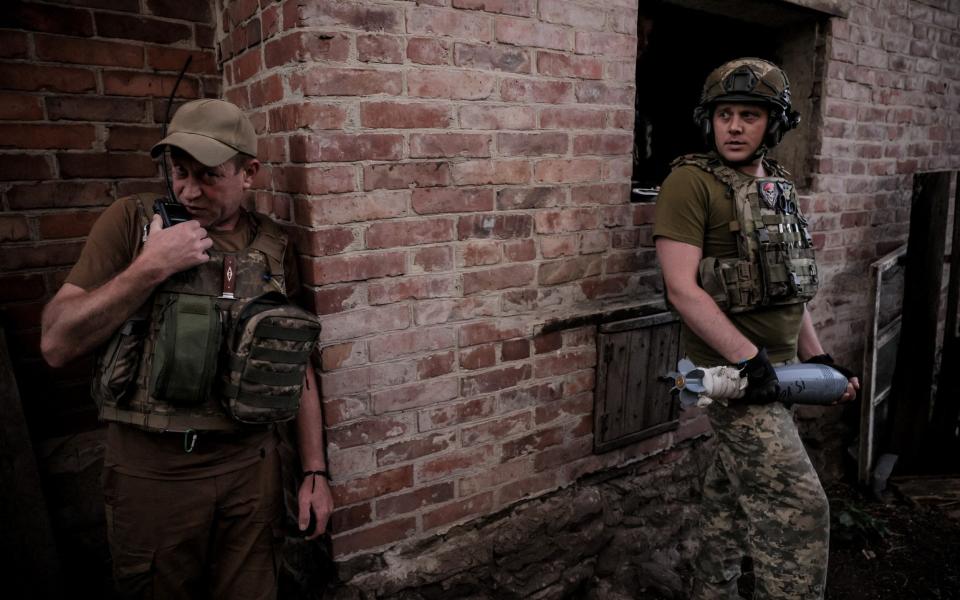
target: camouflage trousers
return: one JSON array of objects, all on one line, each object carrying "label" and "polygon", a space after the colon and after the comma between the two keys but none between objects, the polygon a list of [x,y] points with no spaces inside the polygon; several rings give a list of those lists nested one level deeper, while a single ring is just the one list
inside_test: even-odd
[{"label": "camouflage trousers", "polygon": [[827,571],[829,530],[829,505],[821,484],[801,442],[791,410],[779,403],[763,406],[724,407],[715,402],[707,411],[717,439],[716,454],[705,475],[700,526],[701,546],[694,563],[694,588],[692,596],[695,600],[740,598],[737,587],[743,557],[748,554],[753,561],[756,582],[754,599],[823,599]]}]

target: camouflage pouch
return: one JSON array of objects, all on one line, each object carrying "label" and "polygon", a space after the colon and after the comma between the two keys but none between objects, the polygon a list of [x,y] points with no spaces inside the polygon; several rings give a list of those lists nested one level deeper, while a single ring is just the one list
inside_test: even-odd
[{"label": "camouflage pouch", "polygon": [[114,334],[98,355],[93,378],[91,382],[91,394],[99,409],[106,405],[123,405],[130,397],[142,355],[148,328],[148,321],[144,310],[140,310],[124,323]]},{"label": "camouflage pouch", "polygon": [[238,301],[231,307],[220,384],[221,400],[227,413],[241,423],[258,424],[286,421],[296,416],[302,391],[305,370],[311,353],[320,333],[319,319],[314,315],[292,304],[283,294],[272,292],[254,298]]},{"label": "camouflage pouch", "polygon": [[175,406],[193,406],[202,403],[208,398],[217,369],[217,362],[221,337],[221,319],[213,297],[178,293],[171,293],[164,298],[159,312],[157,337],[149,379],[149,392],[151,396]]}]

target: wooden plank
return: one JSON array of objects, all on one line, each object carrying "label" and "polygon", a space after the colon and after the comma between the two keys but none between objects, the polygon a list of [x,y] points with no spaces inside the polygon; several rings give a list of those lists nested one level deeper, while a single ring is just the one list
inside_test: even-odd
[{"label": "wooden plank", "polygon": [[646,370],[649,363],[651,344],[651,334],[655,328],[647,327],[629,332],[629,358],[628,377],[625,388],[625,397],[630,409],[626,413],[624,432],[634,432],[644,429],[647,416],[647,383]]},{"label": "wooden plank", "polygon": [[946,313],[943,347],[936,395],[933,412],[933,421],[934,457],[949,456],[955,452],[958,441],[955,433],[960,417],[960,382],[952,366],[960,365],[960,337],[957,332],[958,312],[960,308],[960,171],[955,180],[954,211],[952,228],[950,269],[947,294]]},{"label": "wooden plank", "polygon": [[899,465],[907,469],[921,467],[923,453],[926,448],[930,431],[929,421],[937,348],[937,334],[943,271],[942,257],[945,249],[949,189],[952,172],[916,173],[914,180],[904,290],[903,318],[897,363],[890,400],[893,431],[890,451],[900,457]]}]

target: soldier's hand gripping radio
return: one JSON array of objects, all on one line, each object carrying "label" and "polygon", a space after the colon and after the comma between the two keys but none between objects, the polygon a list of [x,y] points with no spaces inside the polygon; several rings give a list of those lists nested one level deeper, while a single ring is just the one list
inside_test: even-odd
[{"label": "soldier's hand gripping radio", "polygon": [[185,207],[178,202],[165,198],[156,200],[153,207],[154,213],[160,215],[163,223],[163,227],[166,228],[192,219],[192,217]]}]

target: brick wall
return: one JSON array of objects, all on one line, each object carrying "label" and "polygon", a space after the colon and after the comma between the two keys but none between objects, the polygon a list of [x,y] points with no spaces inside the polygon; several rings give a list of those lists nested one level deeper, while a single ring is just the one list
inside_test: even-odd
[{"label": "brick wall", "polygon": [[168,94],[187,55],[195,58],[177,93],[181,97],[219,96],[221,83],[214,55],[215,28],[211,10],[202,3],[183,3],[166,0],[78,0],[59,4],[18,2],[5,7],[0,32],[0,268],[0,304],[27,414],[37,435],[47,437],[95,426],[95,413],[86,391],[90,363],[84,360],[61,370],[50,370],[39,357],[39,318],[44,301],[54,294],[78,256],[85,237],[100,212],[116,198],[137,191],[160,190],[158,171],[147,150],[159,137]]},{"label": "brick wall", "polygon": [[[659,282],[650,237],[650,207],[629,204],[637,15],[636,0],[596,3],[543,0],[448,0],[427,2],[232,2],[223,11],[224,97],[248,109],[261,135],[261,157],[266,163],[256,197],[257,207],[288,223],[300,241],[302,276],[324,321],[323,386],[328,448],[338,509],[334,516],[334,550],[341,557],[442,530],[571,482],[592,457],[592,395],[596,349],[592,326],[539,336],[537,327],[549,319],[596,312],[603,304],[657,300]],[[596,464],[613,464],[622,457],[615,453]]]}]

